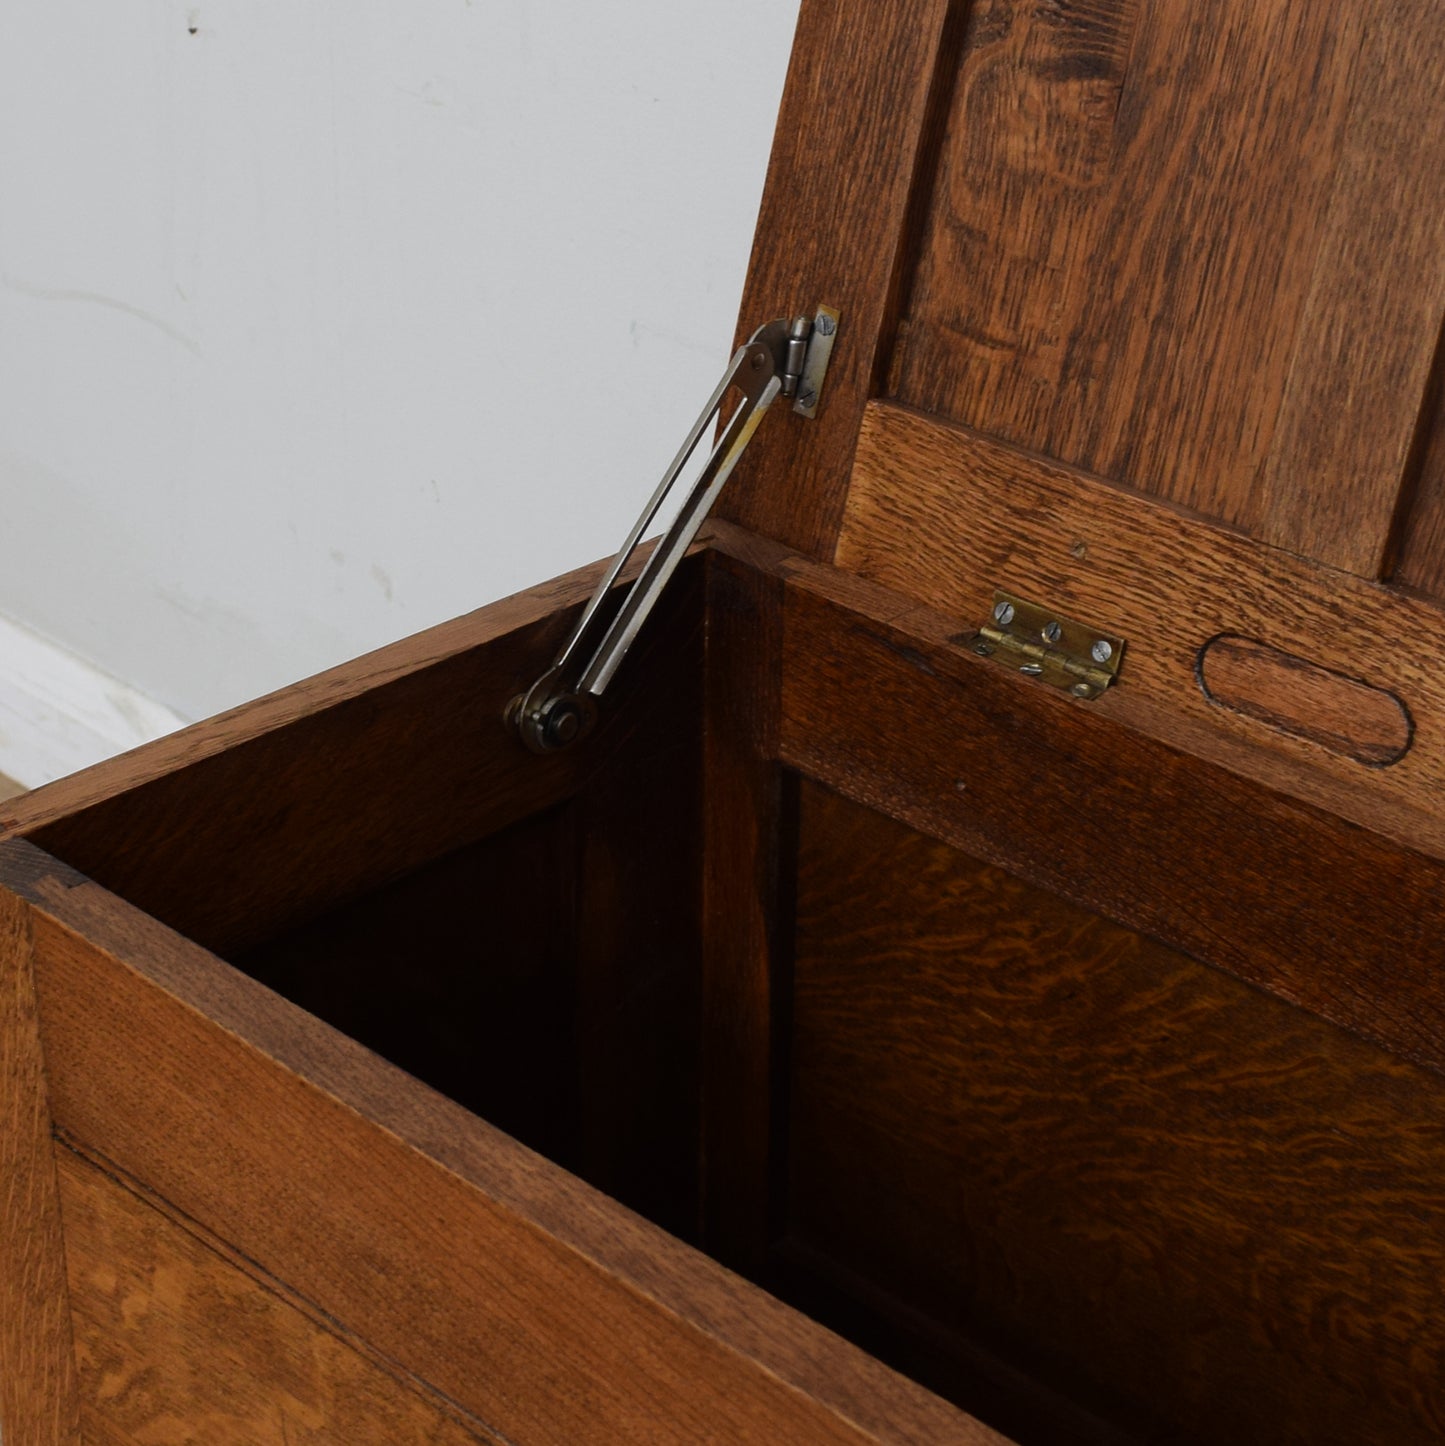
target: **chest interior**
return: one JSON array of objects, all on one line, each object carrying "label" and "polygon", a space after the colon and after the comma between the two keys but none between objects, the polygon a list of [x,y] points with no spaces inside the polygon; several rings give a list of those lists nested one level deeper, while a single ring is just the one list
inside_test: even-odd
[{"label": "chest interior", "polygon": [[[594,736],[551,757],[525,754],[501,721],[507,703],[544,668],[588,593],[585,579],[528,594],[478,642],[463,619],[328,696],[325,680],[199,753],[27,828],[30,840],[521,1140],[1022,1441],[1428,1441],[1442,1430],[1445,996],[1440,989],[1445,689],[1437,680],[1442,567],[1439,352],[1445,261],[1418,221],[1445,201],[1435,77],[1442,43],[1426,6],[910,4],[878,28],[805,5],[743,321],[833,300],[844,316],[828,399],[816,422],[771,423],[629,659]],[[1117,683],[1089,700],[1046,685],[978,645],[1000,587],[1125,641]],[[785,214],[808,247],[771,245]]]}]

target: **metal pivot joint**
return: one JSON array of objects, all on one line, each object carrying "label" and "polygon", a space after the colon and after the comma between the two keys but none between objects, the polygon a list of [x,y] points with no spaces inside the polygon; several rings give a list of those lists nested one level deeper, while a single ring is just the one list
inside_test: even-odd
[{"label": "metal pivot joint", "polygon": [[[550,667],[529,690],[511,701],[505,717],[529,749],[540,754],[555,751],[580,740],[595,724],[600,699],[701,526],[769,407],[779,395],[794,398],[794,410],[807,418],[815,416],[838,323],[838,312],[820,305],[813,316],[769,322],[737,351],[718,385]],[[699,442],[735,387],[744,398],[727,422],[710,456],[691,486],[670,528],[661,538],[615,613],[604,607],[610,593],[639,542],[678,481]]]}]

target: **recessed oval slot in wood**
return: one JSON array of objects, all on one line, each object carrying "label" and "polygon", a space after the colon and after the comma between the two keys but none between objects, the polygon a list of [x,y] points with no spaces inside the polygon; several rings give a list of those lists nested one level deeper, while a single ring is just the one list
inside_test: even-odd
[{"label": "recessed oval slot in wood", "polygon": [[1257,641],[1232,634],[1220,634],[1205,644],[1198,655],[1196,673],[1202,692],[1211,703],[1259,721],[1289,736],[1304,739],[1368,766],[1384,767],[1398,761],[1410,749],[1414,724],[1404,703],[1394,694]]}]

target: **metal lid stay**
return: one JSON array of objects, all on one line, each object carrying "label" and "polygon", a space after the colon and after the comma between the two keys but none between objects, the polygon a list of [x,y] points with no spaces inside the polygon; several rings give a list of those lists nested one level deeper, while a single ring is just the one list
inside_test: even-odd
[{"label": "metal lid stay", "polygon": [[[814,316],[769,322],[735,353],[728,368],[550,667],[530,689],[510,702],[505,716],[530,751],[553,752],[578,741],[596,725],[598,702],[694,538],[771,404],[780,395],[794,398],[794,410],[807,418],[815,417],[840,315],[832,307],[818,306]],[[744,395],[668,529],[609,622],[602,613],[605,601],[640,540],[673,489],[701,439],[734,386]]]}]

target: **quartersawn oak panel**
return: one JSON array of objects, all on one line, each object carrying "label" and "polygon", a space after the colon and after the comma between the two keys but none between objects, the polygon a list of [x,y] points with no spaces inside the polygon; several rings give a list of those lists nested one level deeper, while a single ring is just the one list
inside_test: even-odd
[{"label": "quartersawn oak panel", "polygon": [[[1433,661],[1445,631],[1445,612],[1428,601],[1315,564],[1183,514],[1173,508],[980,436],[887,404],[872,404],[865,419],[838,557],[841,566],[897,589],[956,619],[960,631],[975,630],[986,616],[996,586],[1010,589],[1128,639],[1118,684],[1084,710],[1121,721],[1409,845],[1445,857],[1445,674]],[[1388,766],[1376,768],[1207,700],[1195,680],[1199,650],[1221,633],[1241,635],[1399,698],[1415,724],[1408,751]]]},{"label": "quartersawn oak panel", "polygon": [[975,655],[950,620],[885,589],[799,559],[786,565],[780,756],[785,763],[853,798],[1132,927],[1139,928],[1435,1070],[1445,1070],[1445,865],[1132,730],[1103,714]]},{"label": "quartersawn oak panel", "polygon": [[121,901],[18,840],[0,844],[4,882],[34,905],[40,1016],[58,1127],[87,1152],[98,1153],[382,1355],[420,1377],[512,1442],[619,1440],[645,1433],[679,1439],[997,1441],[994,1434],[691,1251]]},{"label": "quartersawn oak panel", "polygon": [[103,1170],[61,1145],[56,1150],[65,1226],[65,1244],[79,1369],[81,1410],[87,1438],[129,1442],[204,1442],[206,1446],[423,1446],[471,1446],[504,1441],[419,1382],[381,1364],[284,1293],[132,1192]]},{"label": "quartersawn oak panel", "polygon": [[1164,947],[806,782],[802,790],[789,1109],[788,1234],[948,1330],[1015,1352],[1032,1373],[1157,1440],[1309,1445],[1438,1441],[1445,1425],[1445,1083]]},{"label": "quartersawn oak panel", "polygon": [[1423,417],[1420,436],[1421,454],[1417,490],[1401,520],[1400,557],[1394,579],[1445,603],[1445,335],[1440,348],[1437,358],[1433,392]]},{"label": "quartersawn oak panel", "polygon": [[1275,543],[1370,577],[1382,568],[1445,307],[1445,258],[1436,223],[1445,194],[1445,123],[1437,88],[1445,47],[1434,0],[1325,6],[1293,0],[1216,0],[1192,5],[1110,0],[1082,6],[984,0],[972,7],[890,388],[898,398],[1013,443],[1183,504]]},{"label": "quartersawn oak panel", "polygon": [[1257,533],[1267,541],[1366,576],[1381,577],[1395,564],[1397,515],[1415,487],[1423,429],[1428,428],[1445,308],[1445,254],[1439,217],[1445,198],[1445,114],[1438,80],[1445,65],[1445,32],[1435,0],[1376,0],[1361,7],[1368,24],[1353,78],[1351,110],[1308,300],[1303,311],[1275,443],[1256,489],[1261,518]]}]

